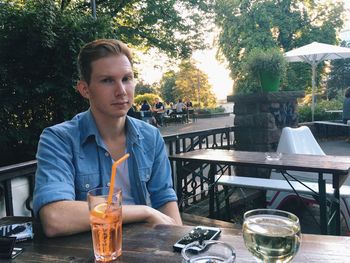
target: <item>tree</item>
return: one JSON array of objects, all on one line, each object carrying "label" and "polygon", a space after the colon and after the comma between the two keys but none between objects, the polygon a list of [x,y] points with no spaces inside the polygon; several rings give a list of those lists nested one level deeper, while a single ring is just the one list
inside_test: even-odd
[{"label": "tree", "polygon": [[212,91],[212,88],[208,80],[208,76],[203,72],[195,66],[193,62],[189,60],[183,60],[180,64],[177,72],[173,71],[169,71],[164,74],[160,82],[160,93],[163,99],[170,101],[175,102],[179,99],[189,98],[194,104],[194,106],[200,106],[211,107],[216,106],[216,98]]},{"label": "tree", "polygon": [[177,98],[189,98],[196,106],[201,105],[206,107],[210,106],[211,107],[216,105],[216,98],[211,89],[212,88],[208,80],[208,76],[194,65],[190,60],[183,60],[179,66],[179,71],[175,74],[176,79],[175,81]]},{"label": "tree", "polygon": [[91,16],[90,1],[82,0],[0,0],[0,99],[2,111],[0,113],[0,132],[6,136],[0,136],[0,145],[3,150],[0,154],[0,165],[34,159],[38,139],[43,128],[69,119],[77,113],[88,108],[87,102],[83,101],[73,88],[78,77],[76,66],[76,58],[82,45],[97,38],[114,38],[119,39],[135,47],[146,50],[150,47],[156,47],[172,57],[185,57],[190,56],[192,50],[203,47],[204,40],[199,36],[203,29],[206,18],[210,18],[211,7],[210,0],[144,0],[120,1],[96,0],[97,6],[97,20]]},{"label": "tree", "polygon": [[179,96],[178,92],[177,94],[176,91],[176,75],[175,71],[169,71],[165,73],[164,73],[160,82],[160,93],[162,97],[163,97],[165,101],[174,102],[176,102],[176,100]]},{"label": "tree", "polygon": [[135,95],[141,95],[147,93],[151,93],[155,94],[156,92],[155,88],[153,88],[150,84],[144,83],[142,80],[138,82],[135,87]]},{"label": "tree", "polygon": [[[163,51],[171,57],[189,57],[193,50],[204,47],[203,42],[204,36],[203,32],[207,26],[208,19],[212,17],[212,0],[136,0],[128,1],[124,0],[120,1],[100,0],[96,0],[97,18],[104,17],[109,17],[111,24],[115,31],[116,36],[123,41],[139,48],[147,49],[150,47],[156,47]],[[82,12],[91,12],[90,1],[77,0],[75,1],[61,1],[56,0],[64,10],[71,9],[79,10]]]},{"label": "tree", "polygon": [[[229,64],[232,76],[236,84],[236,91],[243,91],[249,89],[250,77],[245,70],[243,66],[245,62],[246,56],[253,48],[269,48],[278,47],[285,51],[307,44],[313,41],[325,42],[331,44],[336,44],[336,30],[341,28],[343,21],[342,19],[344,10],[343,3],[339,1],[324,1],[322,4],[317,1],[285,0],[217,0],[215,5],[216,19],[216,23],[221,29],[218,41],[219,45],[219,52],[225,56]],[[304,89],[311,81],[309,71],[307,65],[298,65],[292,64],[289,68],[286,82],[284,83],[285,89]]]},{"label": "tree", "polygon": [[[345,90],[346,88],[350,87],[350,59],[337,59],[339,60],[335,60],[331,61],[331,71],[328,79],[327,86],[327,98],[331,99],[332,98],[339,96],[343,99]],[[350,47],[350,42],[343,41],[341,45],[345,47]]]},{"label": "tree", "polygon": [[158,98],[162,101],[162,97],[161,99],[158,95],[151,93],[146,93],[138,95],[134,98],[134,104],[140,107],[145,99],[149,104],[152,108],[155,103],[155,99]]},{"label": "tree", "polygon": [[5,136],[0,136],[0,143],[2,150],[0,154],[0,165],[34,159],[37,144],[41,131],[46,127],[63,121],[88,108],[87,104],[77,93],[73,87],[78,78],[75,61],[81,45],[98,37],[114,37],[115,35],[107,19],[93,20],[90,15],[78,14],[73,10],[66,12],[61,12],[58,6],[53,1],[37,0],[28,0],[23,4],[9,3],[3,4],[0,9],[0,101],[1,105],[0,118],[0,132]]}]

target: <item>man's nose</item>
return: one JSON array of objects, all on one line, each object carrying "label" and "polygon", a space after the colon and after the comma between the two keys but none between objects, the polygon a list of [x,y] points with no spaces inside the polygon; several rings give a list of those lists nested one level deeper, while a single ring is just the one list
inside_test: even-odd
[{"label": "man's nose", "polygon": [[115,87],[115,93],[117,96],[120,95],[125,95],[126,93],[125,85],[124,85],[122,81],[117,81]]}]

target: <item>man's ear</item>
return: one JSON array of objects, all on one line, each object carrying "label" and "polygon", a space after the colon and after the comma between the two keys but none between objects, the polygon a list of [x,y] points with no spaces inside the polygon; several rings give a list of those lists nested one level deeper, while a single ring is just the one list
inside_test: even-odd
[{"label": "man's ear", "polygon": [[77,84],[77,89],[81,95],[83,97],[87,99],[89,99],[89,91],[87,82],[83,80],[79,80]]}]

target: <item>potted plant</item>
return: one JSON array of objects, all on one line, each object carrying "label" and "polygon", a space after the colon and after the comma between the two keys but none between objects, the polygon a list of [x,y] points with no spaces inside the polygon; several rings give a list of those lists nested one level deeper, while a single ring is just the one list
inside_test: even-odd
[{"label": "potted plant", "polygon": [[263,91],[272,92],[278,91],[281,80],[284,76],[286,72],[286,61],[281,52],[278,48],[272,48],[264,50],[265,49],[254,49],[248,54],[246,62],[247,72],[253,76],[260,84]]}]

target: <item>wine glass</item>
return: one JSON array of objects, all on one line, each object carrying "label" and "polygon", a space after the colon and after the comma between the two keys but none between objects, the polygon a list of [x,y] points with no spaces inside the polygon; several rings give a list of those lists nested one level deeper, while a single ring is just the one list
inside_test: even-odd
[{"label": "wine glass", "polygon": [[298,217],[291,213],[284,211],[272,209],[257,209],[248,211],[244,214],[243,231],[243,237],[246,246],[257,262],[281,263],[290,262],[296,254],[299,248],[301,240],[300,225]]}]

